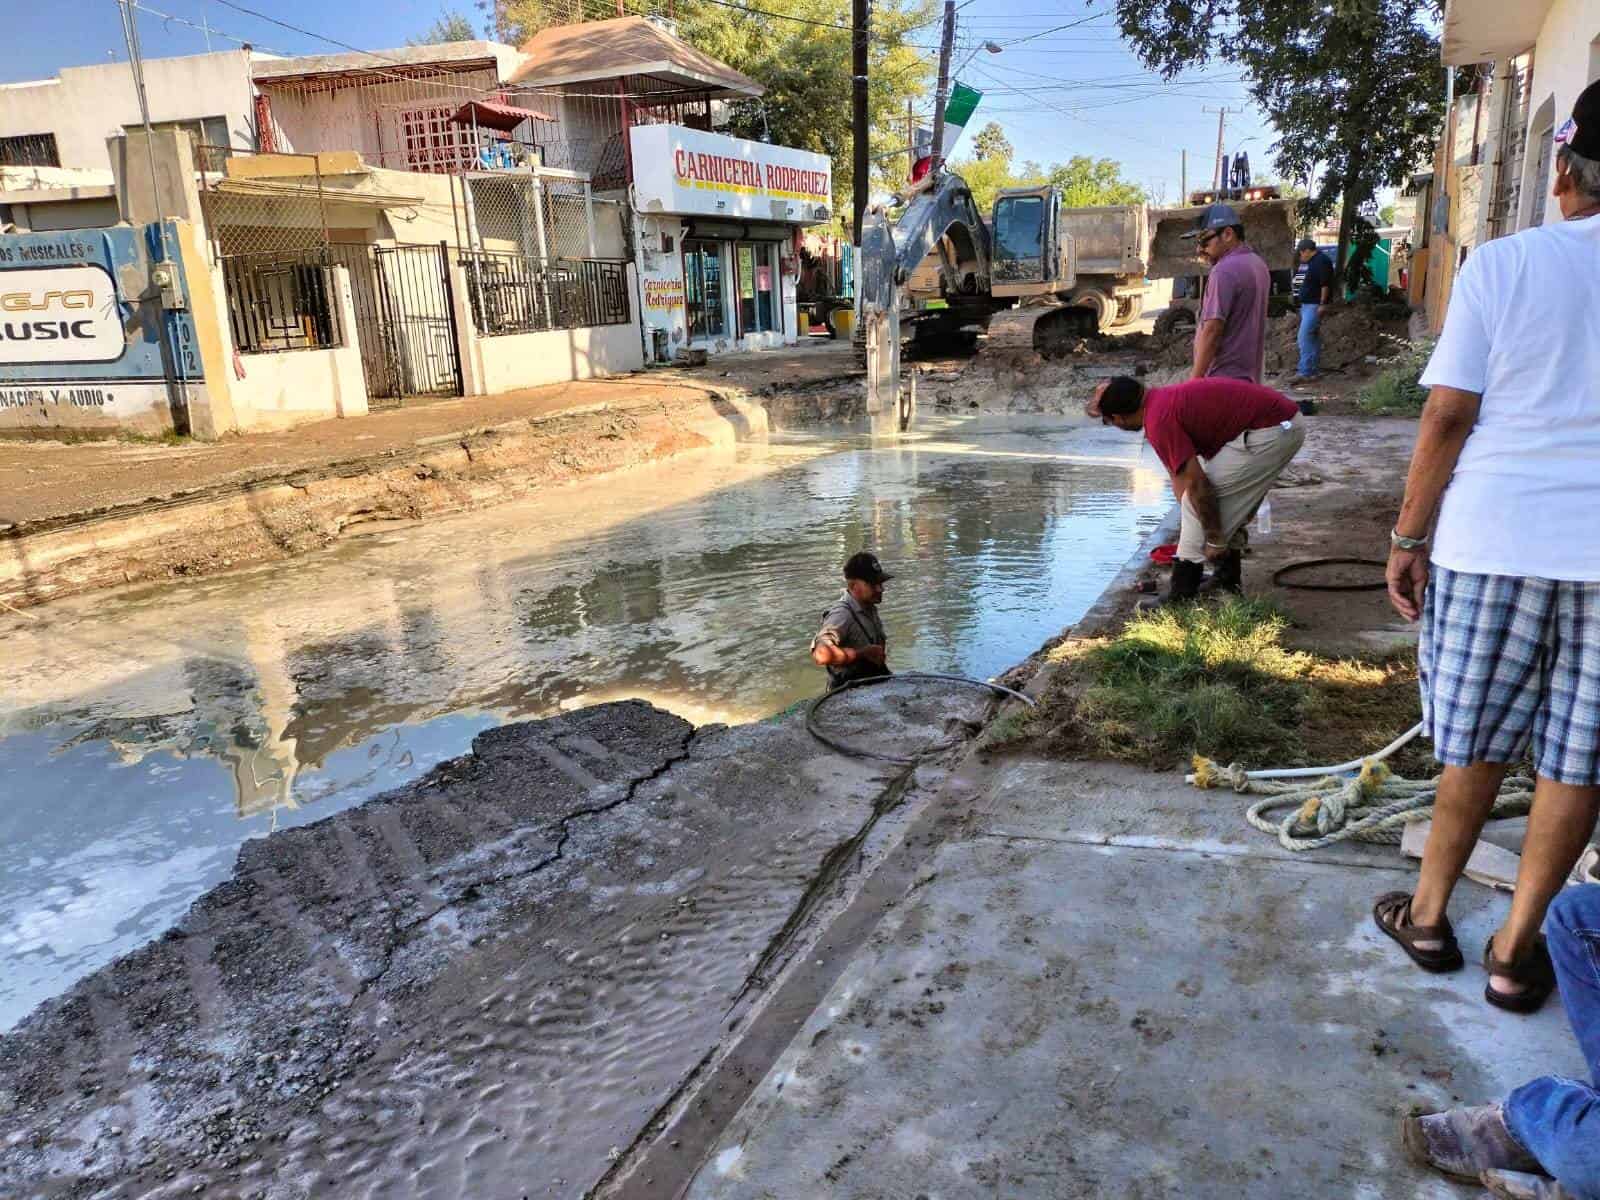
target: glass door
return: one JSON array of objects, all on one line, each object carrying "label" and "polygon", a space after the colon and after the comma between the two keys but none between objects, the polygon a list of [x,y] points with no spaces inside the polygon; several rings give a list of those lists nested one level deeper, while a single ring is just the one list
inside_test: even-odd
[{"label": "glass door", "polygon": [[739,243],[737,249],[740,335],[775,331],[781,328],[777,286],[777,246],[771,243]]},{"label": "glass door", "polygon": [[687,239],[683,244],[686,313],[689,341],[705,340],[723,336],[725,331],[723,274],[720,242]]}]

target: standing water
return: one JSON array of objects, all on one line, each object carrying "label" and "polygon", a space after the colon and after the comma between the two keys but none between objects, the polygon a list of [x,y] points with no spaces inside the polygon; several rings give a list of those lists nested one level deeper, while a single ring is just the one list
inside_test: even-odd
[{"label": "standing water", "polygon": [[467,748],[480,729],[603,700],[640,696],[696,722],[758,720],[820,690],[824,674],[809,662],[809,640],[840,588],[839,565],[855,549],[873,548],[895,575],[883,605],[892,667],[990,676],[1019,661],[1083,613],[1169,504],[1165,473],[1126,435],[1040,417],[929,425],[915,439],[793,438],[698,455],[554,490],[546,497],[422,525],[386,526],[320,553],[183,586],[146,587],[63,602],[0,621],[0,1029],[10,1028],[37,1003],[169,927],[198,895],[228,876],[242,840],[322,818],[410,780]]}]

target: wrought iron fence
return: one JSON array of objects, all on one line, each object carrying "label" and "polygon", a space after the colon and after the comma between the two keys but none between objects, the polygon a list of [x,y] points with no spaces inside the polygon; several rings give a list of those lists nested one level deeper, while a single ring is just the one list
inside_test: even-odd
[{"label": "wrought iron fence", "polygon": [[325,247],[298,251],[224,256],[219,259],[234,345],[240,352],[250,354],[335,348],[344,344],[327,251]]},{"label": "wrought iron fence", "polygon": [[474,323],[479,333],[488,336],[621,324],[631,321],[625,260],[574,259],[544,260],[513,253],[486,251],[462,251],[459,257],[466,276]]}]

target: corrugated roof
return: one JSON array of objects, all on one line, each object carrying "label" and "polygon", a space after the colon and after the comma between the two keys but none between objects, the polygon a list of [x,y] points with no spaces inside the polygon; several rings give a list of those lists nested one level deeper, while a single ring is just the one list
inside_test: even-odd
[{"label": "corrugated roof", "polygon": [[406,75],[428,69],[462,70],[497,65],[497,51],[510,52],[510,48],[494,42],[476,40],[390,49],[373,52],[354,52],[252,60],[251,75],[256,82],[267,84],[326,74],[357,74],[378,71]]},{"label": "corrugated roof", "polygon": [[525,60],[509,82],[544,86],[645,75],[695,90],[754,97],[764,94],[762,86],[726,64],[702,52],[643,17],[633,16],[543,29],[520,48]]},{"label": "corrugated roof", "polygon": [[527,120],[550,121],[554,118],[540,111],[492,101],[474,100],[463,105],[451,118],[454,123],[464,125],[473,124],[503,132],[510,132]]}]

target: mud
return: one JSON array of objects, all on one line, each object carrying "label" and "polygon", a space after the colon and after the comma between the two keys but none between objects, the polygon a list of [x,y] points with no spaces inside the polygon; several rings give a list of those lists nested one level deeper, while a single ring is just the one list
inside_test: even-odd
[{"label": "mud", "polygon": [[[1321,366],[1324,371],[1365,374],[1374,369],[1371,361],[1395,356],[1408,343],[1408,321],[1378,317],[1367,304],[1346,303],[1324,307],[1321,319]],[[1291,376],[1298,368],[1298,311],[1268,320],[1264,367],[1266,376]],[[1147,338],[1139,347],[1155,368],[1184,368],[1193,362],[1193,330],[1191,326]]]},{"label": "mud", "polygon": [[226,482],[165,499],[126,504],[103,512],[12,524],[0,536],[0,599],[17,609],[122,583],[204,576],[244,564],[282,560],[332,543],[353,528],[377,522],[420,519],[502,503],[560,483],[619,470],[748,436],[766,429],[765,414],[757,404],[699,394],[682,400],[519,422],[471,434],[457,434],[398,453],[336,461],[274,477],[242,483]]},{"label": "mud", "polygon": [[[798,720],[702,730],[641,702],[625,702],[480,733],[469,756],[444,764],[418,783],[323,821],[245,845],[233,879],[204,895],[168,935],[117,961],[38,1009],[0,1043],[0,1194],[136,1198],[198,1193],[271,1198],[322,1196],[579,1196],[615,1170],[663,1106],[683,1097],[729,1035],[761,1017],[763,998],[815,936],[820,919],[855,891],[888,823],[909,820],[944,776],[937,762],[909,770],[821,754]],[[926,688],[888,702],[853,696],[837,715],[871,739],[909,749],[979,723],[988,702]]]}]

